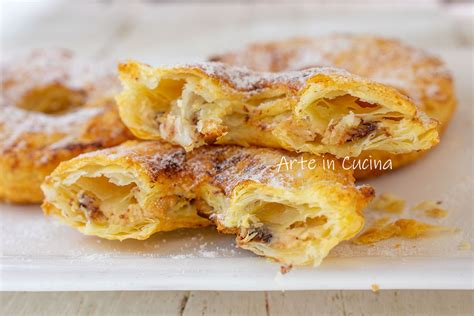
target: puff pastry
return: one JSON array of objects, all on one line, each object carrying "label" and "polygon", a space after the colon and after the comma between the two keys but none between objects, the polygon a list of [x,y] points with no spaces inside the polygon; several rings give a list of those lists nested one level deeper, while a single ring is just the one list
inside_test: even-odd
[{"label": "puff pastry", "polygon": [[316,154],[330,153],[338,157],[357,156],[367,150],[379,150],[394,153],[403,153],[430,148],[438,141],[435,121],[429,119],[406,97],[394,89],[333,68],[313,68],[301,71],[282,73],[261,73],[217,63],[202,63],[156,68],[134,62],[119,65],[120,76],[124,88],[117,98],[121,118],[136,136],[144,139],[165,140],[183,146],[187,151],[206,144],[235,144],[244,146],[255,145]]},{"label": "puff pastry", "polygon": [[[208,59],[238,66],[245,66],[258,71],[270,71],[274,72],[296,70],[317,66],[331,66],[345,69],[350,72],[380,83],[391,86],[410,97],[414,104],[431,118],[439,122],[438,131],[442,132],[451,118],[457,104],[452,77],[442,60],[419,49],[403,43],[397,40],[365,35],[334,35],[317,38],[296,38],[272,42],[265,42],[252,44],[242,50],[213,56]],[[370,156],[375,160],[386,160],[391,159],[394,168],[404,165],[422,156],[426,151],[417,152],[406,154],[397,154],[386,151],[372,151],[361,154],[361,160]],[[356,178],[372,176],[377,174],[381,171],[377,169],[355,170]]]},{"label": "puff pastry", "polygon": [[79,61],[67,50],[36,50],[30,53],[2,62],[2,70],[0,108],[0,200],[18,203],[40,203],[43,197],[40,186],[45,177],[62,161],[69,159],[81,153],[97,149],[113,146],[134,137],[121,122],[113,96],[121,86],[113,74],[113,67]]},{"label": "puff pastry", "polygon": [[[336,244],[352,237],[361,230],[364,222],[361,210],[374,196],[373,188],[366,186],[355,188],[351,170],[342,170],[338,162],[332,159],[265,148],[230,146],[204,146],[189,152],[178,146],[154,141],[135,142],[131,141],[116,147],[81,155],[69,161],[64,162],[47,178],[42,186],[45,196],[43,207],[44,212],[59,217],[66,223],[86,234],[121,240],[128,238],[145,239],[155,232],[185,227],[200,227],[215,223],[220,232],[236,234],[238,246],[288,265],[317,265]],[[282,157],[288,161],[295,159],[315,160],[313,164],[308,163],[306,168],[281,168]],[[334,168],[324,168],[323,159],[334,162]]]}]

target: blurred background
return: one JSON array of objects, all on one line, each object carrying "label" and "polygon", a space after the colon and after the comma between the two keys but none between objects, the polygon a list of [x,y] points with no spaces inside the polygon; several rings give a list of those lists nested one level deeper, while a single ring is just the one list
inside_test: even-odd
[{"label": "blurred background", "polygon": [[209,55],[240,47],[244,44],[260,40],[279,39],[294,36],[313,36],[335,32],[352,33],[369,33],[399,38],[432,51],[447,49],[472,47],[473,41],[473,22],[474,6],[472,1],[438,0],[375,0],[335,1],[323,0],[311,1],[269,0],[211,1],[184,0],[180,1],[129,1],[115,0],[93,1],[62,1],[56,0],[34,1],[3,1],[1,3],[1,51],[9,53],[34,47],[62,47],[69,48],[86,57],[127,59],[134,58],[151,63],[167,63],[202,60]]}]

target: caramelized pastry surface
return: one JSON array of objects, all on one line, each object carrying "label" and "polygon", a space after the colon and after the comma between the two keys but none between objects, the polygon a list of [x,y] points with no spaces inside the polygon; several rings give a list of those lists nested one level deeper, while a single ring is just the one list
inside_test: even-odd
[{"label": "caramelized pastry surface", "polygon": [[[180,147],[154,141],[140,142],[131,141],[116,147],[81,155],[69,161],[64,162],[47,178],[42,187],[46,197],[43,207],[44,212],[55,216],[84,233],[110,239],[145,239],[156,232],[184,228],[200,227],[215,224],[220,232],[236,234],[238,246],[287,265],[316,265],[341,241],[351,238],[361,230],[364,222],[361,210],[373,197],[373,189],[367,186],[355,187],[351,170],[344,170],[334,158],[291,153],[275,149],[232,146],[203,146],[188,153]],[[297,165],[300,160],[313,161],[304,167]],[[292,168],[282,162],[294,161]],[[334,167],[325,168],[323,162]]]},{"label": "caramelized pastry surface", "polygon": [[[248,67],[255,70],[276,72],[305,69],[309,67],[322,66],[337,67],[369,79],[395,88],[410,98],[416,106],[431,118],[439,122],[438,131],[443,132],[451,118],[457,104],[452,76],[442,60],[419,49],[397,40],[366,35],[333,35],[317,38],[295,38],[279,41],[254,43],[240,50],[210,57],[208,60],[222,62],[232,65]],[[394,168],[407,164],[421,157],[426,151],[401,154],[392,153],[385,151],[376,150],[363,153],[360,157],[361,161],[370,157],[374,160],[384,161],[391,159]],[[356,178],[370,177],[379,174],[380,170],[355,170]]]},{"label": "caramelized pastry surface", "polygon": [[76,60],[68,50],[35,50],[28,54],[19,56],[11,60],[4,60],[1,65],[2,69],[0,109],[0,200],[16,203],[40,203],[43,197],[40,188],[41,181],[62,161],[67,160],[84,152],[113,146],[134,137],[121,122],[113,96],[119,89],[119,84],[112,67]]}]

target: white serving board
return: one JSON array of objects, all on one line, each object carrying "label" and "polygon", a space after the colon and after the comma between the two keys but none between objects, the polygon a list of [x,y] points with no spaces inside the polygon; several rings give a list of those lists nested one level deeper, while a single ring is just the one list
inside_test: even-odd
[{"label": "white serving board", "polygon": [[[406,198],[411,205],[422,200],[441,200],[450,215],[439,223],[462,229],[459,233],[417,240],[391,240],[372,247],[344,243],[337,247],[319,268],[294,269],[286,275],[278,274],[279,266],[239,249],[235,249],[232,236],[219,235],[212,229],[190,230],[158,234],[146,241],[108,241],[86,236],[43,216],[38,206],[22,206],[0,205],[2,255],[1,289],[6,290],[149,290],[153,289],[226,290],[369,289],[373,283],[384,289],[469,289],[473,287],[473,263],[471,250],[459,250],[458,246],[462,241],[472,242],[472,203],[473,199],[472,158],[472,61],[468,51],[454,51],[443,54],[456,78],[460,105],[440,145],[422,160],[387,176],[369,181],[379,193],[390,192]],[[402,244],[399,248],[393,248],[394,242]]]},{"label": "white serving board", "polygon": [[[445,59],[456,78],[459,107],[439,146],[417,163],[380,178],[369,181],[378,193],[389,192],[403,197],[412,205],[423,200],[441,201],[450,214],[438,224],[460,228],[459,233],[418,240],[390,240],[371,247],[344,243],[335,248],[319,268],[297,268],[284,275],[278,274],[279,266],[235,247],[232,236],[219,235],[212,229],[190,230],[158,234],[145,241],[108,241],[83,235],[44,216],[38,206],[15,206],[0,204],[1,269],[0,290],[7,290],[245,290],[370,289],[373,283],[384,289],[473,289],[473,251],[457,248],[463,242],[473,243],[473,72],[472,49],[455,49],[450,22],[437,13],[408,13],[397,11],[390,15],[391,19],[379,15],[360,12],[341,17],[340,10],[323,14],[316,8],[291,8],[279,7],[270,12],[267,7],[216,7],[162,6],[158,7],[108,6],[85,5],[80,7],[65,6],[53,11],[36,10],[44,14],[28,13],[28,24],[18,22],[15,12],[27,15],[23,7],[10,4],[7,24],[13,26],[6,32],[2,32],[2,43],[11,50],[35,47],[61,46],[73,48],[83,56],[113,57],[120,59],[135,58],[154,63],[185,61],[203,58],[213,52],[225,50],[256,39],[318,34],[333,31],[349,31],[368,32],[377,29],[381,35],[397,36],[432,50]],[[405,18],[402,24],[394,15]]]}]

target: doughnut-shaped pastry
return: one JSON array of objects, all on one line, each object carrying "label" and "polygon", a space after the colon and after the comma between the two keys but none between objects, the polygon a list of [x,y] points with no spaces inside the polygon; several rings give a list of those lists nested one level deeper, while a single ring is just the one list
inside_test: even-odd
[{"label": "doughnut-shaped pastry", "polygon": [[286,149],[292,151],[320,154],[329,153],[338,157],[357,156],[368,150],[378,150],[393,153],[405,153],[429,148],[438,142],[435,121],[429,119],[406,97],[394,89],[333,68],[313,68],[302,71],[273,73],[254,72],[244,68],[237,68],[218,63],[205,63],[156,68],[133,62],[118,66],[124,89],[117,99],[122,120],[137,137],[145,139],[161,139],[183,146],[187,151],[206,144],[235,144],[244,146],[253,145]]},{"label": "doughnut-shaped pastry", "polygon": [[[332,35],[319,38],[297,38],[272,42],[255,43],[241,50],[211,57],[210,61],[217,61],[238,66],[245,66],[255,70],[276,72],[302,69],[317,66],[331,66],[345,69],[350,72],[380,83],[392,86],[411,98],[414,104],[431,118],[439,122],[438,131],[442,132],[447,125],[456,107],[456,100],[453,81],[449,72],[441,60],[419,49],[410,46],[396,40],[364,35]],[[385,151],[372,151],[363,154],[359,159],[364,159],[371,156],[376,160],[392,160],[394,168],[404,165],[418,158],[427,151],[404,154],[396,154]],[[381,170],[355,170],[356,177],[361,178],[376,175]]]},{"label": "doughnut-shaped pastry", "polygon": [[121,122],[113,97],[120,85],[111,68],[97,64],[83,63],[73,58],[71,53],[65,50],[37,50],[12,60],[2,61],[2,76],[1,83],[2,93],[0,101],[0,200],[16,203],[40,203],[43,197],[40,186],[45,177],[62,161],[67,160],[81,153],[116,145],[133,137]]},{"label": "doughnut-shaped pastry", "polygon": [[[333,247],[343,240],[353,237],[362,228],[364,221],[360,210],[373,198],[374,190],[369,186],[355,187],[351,171],[342,169],[338,161],[329,158],[284,152],[276,149],[232,146],[204,146],[189,152],[178,146],[154,141],[131,141],[116,147],[84,154],[63,163],[47,178],[42,186],[45,195],[44,212],[58,217],[67,224],[86,234],[120,240],[129,238],[145,239],[156,232],[186,227],[202,227],[215,222],[220,232],[236,234],[238,246],[288,265],[318,265]],[[286,162],[306,160],[304,168],[298,167],[290,168]]]}]

